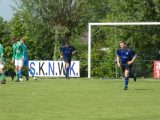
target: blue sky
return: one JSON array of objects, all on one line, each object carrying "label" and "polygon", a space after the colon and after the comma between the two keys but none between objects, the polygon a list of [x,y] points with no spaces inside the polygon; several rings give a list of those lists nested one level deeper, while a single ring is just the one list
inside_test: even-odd
[{"label": "blue sky", "polygon": [[15,5],[13,0],[0,0],[0,16],[4,18],[2,19],[9,21],[13,16],[14,11],[12,9],[10,6],[10,5],[13,6]]}]

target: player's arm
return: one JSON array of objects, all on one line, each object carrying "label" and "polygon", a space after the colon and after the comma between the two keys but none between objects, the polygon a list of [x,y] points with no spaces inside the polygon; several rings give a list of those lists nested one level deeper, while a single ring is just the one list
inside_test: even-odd
[{"label": "player's arm", "polygon": [[13,54],[12,59],[12,63],[14,63],[16,51],[14,48],[14,46],[12,47],[13,49]]},{"label": "player's arm", "polygon": [[3,46],[1,46],[1,53],[2,51],[0,58],[0,64],[2,62],[4,53],[3,52]]},{"label": "player's arm", "polygon": [[137,56],[136,54],[135,54],[132,59],[131,61],[128,61],[128,65],[132,64],[135,60]]},{"label": "player's arm", "polygon": [[128,60],[128,65],[133,64],[133,63],[135,60],[137,56],[135,53],[135,51],[131,51],[131,58],[132,58],[129,62]]},{"label": "player's arm", "polygon": [[71,53],[74,54],[76,53],[76,50],[75,50]]},{"label": "player's arm", "polygon": [[60,58],[62,61],[63,57],[63,48],[61,46],[60,50],[59,54],[60,52]]},{"label": "player's arm", "polygon": [[117,54],[116,59],[118,67],[122,66],[121,65],[120,62],[120,58]]},{"label": "player's arm", "polygon": [[120,53],[118,49],[116,55],[117,53],[116,58],[116,59],[118,67],[120,67],[121,66],[120,61],[120,55],[119,57]]},{"label": "player's arm", "polygon": [[3,61],[3,57],[4,53],[2,53],[0,59],[0,63],[4,62]]},{"label": "player's arm", "polygon": [[63,53],[64,52],[60,51],[60,58],[62,61],[63,57]]},{"label": "player's arm", "polygon": [[24,60],[25,52],[25,48],[23,43],[21,43],[22,49],[22,62]]},{"label": "player's arm", "polygon": [[76,50],[74,46],[72,46],[72,54],[75,54],[76,52]]}]

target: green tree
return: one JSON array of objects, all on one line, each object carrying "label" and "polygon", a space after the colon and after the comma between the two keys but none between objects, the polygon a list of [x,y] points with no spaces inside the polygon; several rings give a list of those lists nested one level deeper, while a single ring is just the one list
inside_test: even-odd
[{"label": "green tree", "polygon": [[6,63],[5,68],[7,72],[10,68],[11,70],[12,64],[11,63],[12,49],[11,45],[12,43],[10,39],[10,28],[8,22],[3,20],[4,19],[0,17],[0,44],[2,44],[4,48],[4,56],[6,60]]},{"label": "green tree", "polygon": [[[10,32],[16,36],[20,36],[23,35],[27,37],[27,42],[29,49],[29,54],[31,59],[58,59],[59,55],[58,53],[64,37],[67,37],[70,42],[74,44],[77,48],[78,53],[76,55],[74,59],[85,61],[82,68],[87,72],[87,35],[86,37],[87,30],[87,26],[89,22],[132,22],[159,21],[160,17],[159,16],[160,12],[159,8],[160,4],[159,0],[144,0],[140,1],[136,0],[103,0],[99,1],[91,0],[36,0],[16,0],[18,5],[18,9],[16,11],[15,17],[11,22],[11,26],[12,32]],[[160,45],[159,42],[159,26],[148,26],[144,27],[140,26],[136,26],[124,27],[117,26],[108,28],[101,28],[95,27],[92,32],[96,35],[93,36],[92,51],[92,59],[96,61],[99,60],[108,61],[112,61],[111,63],[109,62],[102,63],[95,62],[92,67],[93,69],[93,76],[114,76],[115,68],[115,64],[113,60],[115,59],[115,53],[118,48],[118,41],[123,39],[132,45],[131,47],[136,50],[137,54],[139,55],[138,60],[150,59],[158,59],[159,57],[158,53]],[[101,51],[100,48],[107,48],[109,51]],[[147,68],[151,69],[152,66],[147,63]],[[148,47],[149,45],[154,47],[153,49]]]}]

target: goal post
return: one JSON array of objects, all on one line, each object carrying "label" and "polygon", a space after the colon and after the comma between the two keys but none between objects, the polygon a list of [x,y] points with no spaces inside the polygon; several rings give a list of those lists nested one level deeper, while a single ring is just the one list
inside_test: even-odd
[{"label": "goal post", "polygon": [[153,25],[160,25],[160,22],[116,22],[118,23],[115,22],[113,23],[89,23],[88,26],[88,78],[91,78],[91,46],[92,38],[92,34],[91,29],[92,31],[92,26],[136,26],[140,25],[138,26]]}]

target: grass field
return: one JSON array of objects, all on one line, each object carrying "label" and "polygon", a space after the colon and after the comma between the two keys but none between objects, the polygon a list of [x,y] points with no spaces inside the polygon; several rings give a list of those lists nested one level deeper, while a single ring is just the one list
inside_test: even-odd
[{"label": "grass field", "polygon": [[10,81],[9,77],[6,85],[0,85],[0,120],[160,120],[160,81],[148,79],[149,80],[141,79],[136,82],[135,83],[132,79],[129,84],[129,90],[125,91],[123,89],[123,85],[122,80],[109,80],[91,79],[83,78],[66,80],[62,79],[40,79],[36,81],[32,80],[28,82],[24,81],[19,83],[13,82]]}]

